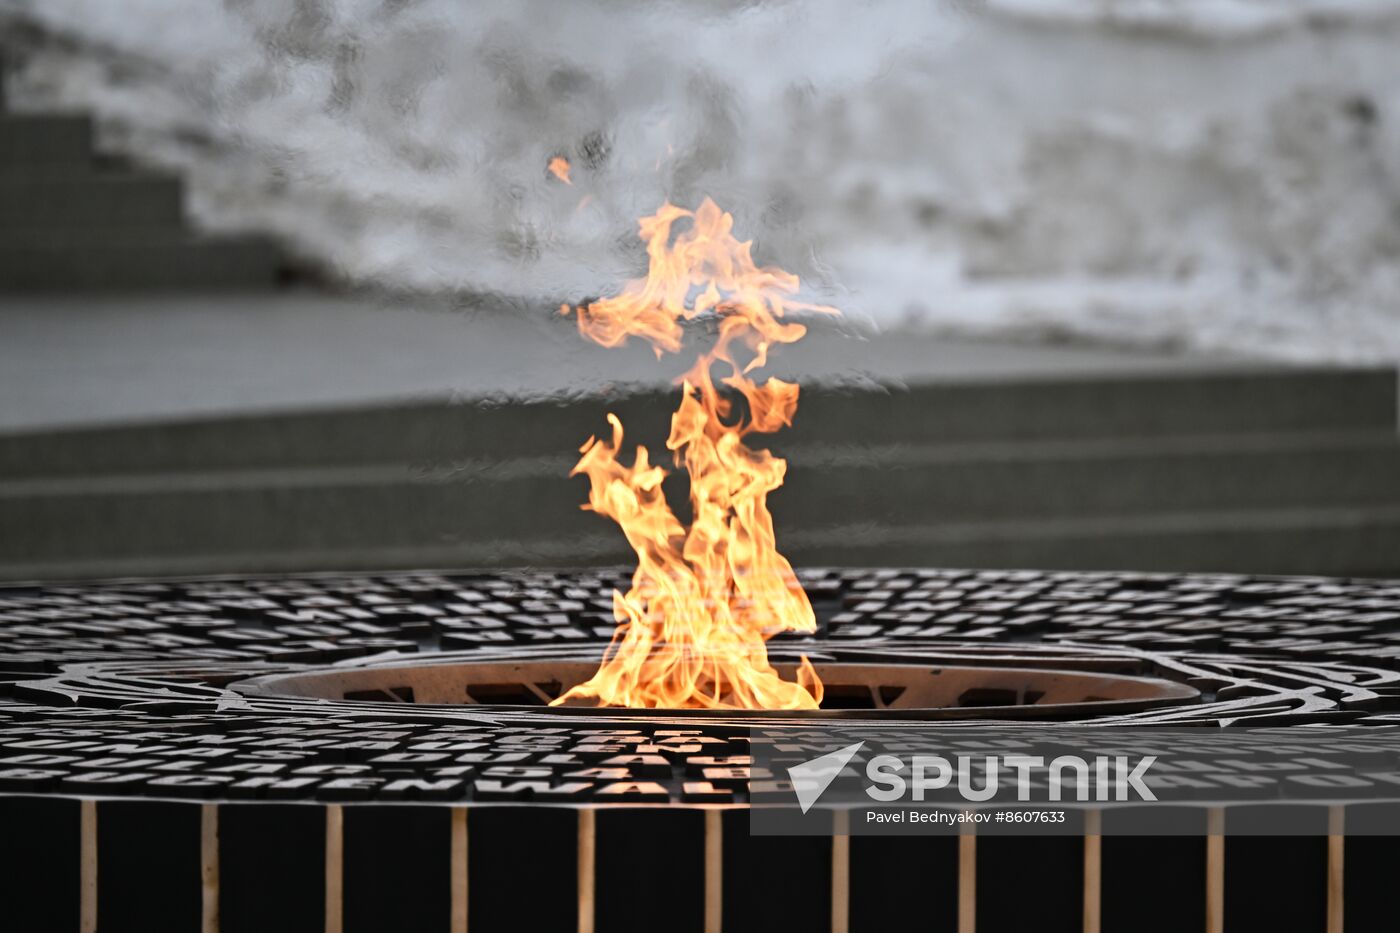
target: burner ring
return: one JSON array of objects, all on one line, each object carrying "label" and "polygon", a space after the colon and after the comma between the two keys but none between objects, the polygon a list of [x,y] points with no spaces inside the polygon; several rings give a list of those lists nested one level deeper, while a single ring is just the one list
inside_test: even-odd
[{"label": "burner ring", "polygon": [[[1129,713],[1198,701],[1201,693],[1193,686],[1160,678],[1045,667],[944,665],[940,664],[818,662],[814,665],[827,690],[821,710],[617,709],[570,703],[556,708],[547,704],[594,673],[597,661],[547,658],[475,660],[471,655],[445,654],[428,661],[394,661],[310,669],[262,676],[234,683],[229,689],[251,696],[315,698],[336,701],[406,703],[437,706],[490,706],[537,713],[674,716],[722,714],[735,717],[862,718],[937,719],[1048,719]],[[796,664],[781,661],[774,666],[784,679],[795,680]]]}]

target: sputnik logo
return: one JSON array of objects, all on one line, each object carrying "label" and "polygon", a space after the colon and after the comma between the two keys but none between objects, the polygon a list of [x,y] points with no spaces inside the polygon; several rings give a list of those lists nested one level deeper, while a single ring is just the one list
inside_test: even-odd
[{"label": "sputnik logo", "polygon": [[786,769],[803,814],[807,813],[865,743],[861,741]]}]

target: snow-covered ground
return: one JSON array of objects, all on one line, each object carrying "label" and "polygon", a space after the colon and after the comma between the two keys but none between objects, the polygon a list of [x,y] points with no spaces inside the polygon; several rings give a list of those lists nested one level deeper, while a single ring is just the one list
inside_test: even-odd
[{"label": "snow-covered ground", "polygon": [[[707,194],[733,213],[761,260],[797,271],[815,294],[857,317],[979,336],[1074,338],[1313,360],[1400,360],[1400,2],[1373,0],[995,0],[936,3],[920,0],[664,3],[651,0],[397,0],[0,0],[12,63],[11,104],[20,107],[87,106],[100,116],[105,144],[189,172],[194,216],[210,228],[269,228],[353,280],[433,292],[483,290],[550,301],[601,294],[643,266],[634,220],[668,199],[691,207]],[[545,171],[555,154],[572,162],[570,186]]]}]

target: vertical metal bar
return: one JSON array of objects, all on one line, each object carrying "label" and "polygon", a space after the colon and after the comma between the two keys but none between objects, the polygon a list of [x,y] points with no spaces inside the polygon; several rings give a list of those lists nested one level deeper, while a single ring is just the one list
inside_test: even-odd
[{"label": "vertical metal bar", "polygon": [[849,813],[845,810],[837,810],[833,814],[831,899],[831,933],[848,933],[850,896],[849,875],[850,854]]},{"label": "vertical metal bar", "polygon": [[220,882],[219,866],[218,805],[204,803],[201,807],[201,845],[202,933],[218,933],[220,922],[219,890]]},{"label": "vertical metal bar", "polygon": [[596,811],[586,808],[578,811],[577,891],[578,907],[578,933],[594,933],[595,911],[595,861],[596,839]]},{"label": "vertical metal bar", "polygon": [[964,823],[959,839],[957,933],[975,933],[976,927],[976,837],[973,823]]},{"label": "vertical metal bar", "polygon": [[1205,927],[1206,933],[1224,933],[1224,898],[1225,845],[1224,834],[1225,813],[1222,808],[1210,808],[1207,815],[1206,864],[1206,908]]},{"label": "vertical metal bar", "polygon": [[325,879],[325,933],[343,933],[343,847],[344,843],[343,808],[339,805],[328,805],[326,810]]},{"label": "vertical metal bar", "polygon": [[1329,810],[1327,878],[1327,933],[1344,933],[1344,904],[1345,808],[1341,806],[1331,806]]},{"label": "vertical metal bar", "polygon": [[1101,843],[1102,811],[1095,809],[1085,811],[1083,915],[1083,933],[1101,933],[1101,904],[1102,876]]},{"label": "vertical metal bar", "polygon": [[80,933],[96,933],[98,922],[97,909],[98,887],[97,817],[96,802],[92,800],[81,800],[80,808]]},{"label": "vertical metal bar", "polygon": [[705,875],[704,908],[704,933],[722,933],[723,894],[723,834],[722,811],[715,809],[705,811],[704,853]]},{"label": "vertical metal bar", "polygon": [[451,859],[450,863],[451,881],[451,916],[450,925],[451,933],[468,933],[468,811],[463,806],[451,809]]}]

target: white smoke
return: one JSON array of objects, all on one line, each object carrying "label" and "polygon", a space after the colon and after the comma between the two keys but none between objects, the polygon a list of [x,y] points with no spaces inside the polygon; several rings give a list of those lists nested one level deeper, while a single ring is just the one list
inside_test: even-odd
[{"label": "white smoke", "polygon": [[[195,215],[208,227],[270,229],[352,281],[437,292],[486,291],[542,302],[600,294],[642,268],[634,221],[667,198],[691,207],[707,194],[736,215],[739,234],[754,237],[758,259],[796,270],[820,297],[879,320],[991,335],[1074,337],[1314,359],[1400,359],[1400,3],[1333,0],[1017,1],[938,5],[904,0],[682,3],[533,0],[462,4],[451,0],[122,0],[0,0],[3,20],[39,26],[20,45],[12,95],[25,107],[85,106],[98,112],[109,144],[189,172]],[[544,168],[556,153],[572,161],[572,187],[553,179]]]}]

